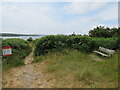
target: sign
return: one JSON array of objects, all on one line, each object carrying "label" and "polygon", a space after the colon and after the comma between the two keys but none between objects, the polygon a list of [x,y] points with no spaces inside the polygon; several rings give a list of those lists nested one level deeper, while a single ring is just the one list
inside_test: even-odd
[{"label": "sign", "polygon": [[2,47],[3,56],[8,56],[12,55],[12,52],[11,47]]}]

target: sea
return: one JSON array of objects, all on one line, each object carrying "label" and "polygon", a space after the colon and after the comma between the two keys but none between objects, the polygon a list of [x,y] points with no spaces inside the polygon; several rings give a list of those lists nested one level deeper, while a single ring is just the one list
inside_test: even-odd
[{"label": "sea", "polygon": [[7,36],[9,37],[5,36],[6,37],[3,36],[1,37],[0,38],[5,39],[18,38],[26,40],[31,37],[33,40],[43,37],[44,36]]}]

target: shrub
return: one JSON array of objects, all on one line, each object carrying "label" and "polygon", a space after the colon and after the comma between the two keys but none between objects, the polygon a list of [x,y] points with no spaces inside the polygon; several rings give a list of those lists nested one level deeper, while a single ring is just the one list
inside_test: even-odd
[{"label": "shrub", "polygon": [[83,36],[77,35],[73,36],[61,35],[48,35],[50,36],[46,36],[41,38],[37,40],[35,47],[35,55],[37,56],[48,53],[52,51],[61,50],[64,48],[69,48],[76,49],[80,51],[85,53],[89,53],[93,51],[94,49],[98,49],[99,45],[100,46],[111,49],[117,49],[118,47],[117,40],[119,39],[115,37],[111,38],[95,38],[87,36]]},{"label": "shrub", "polygon": [[102,26],[98,26],[92,30],[89,31],[89,35],[93,37],[106,37],[104,38],[109,37],[111,37],[116,36],[117,38],[118,34],[118,30],[120,30],[120,28],[111,28]]},{"label": "shrub", "polygon": [[118,42],[117,44],[118,38],[113,37],[111,38],[92,38],[92,39],[95,43],[96,47],[97,47],[101,46],[107,48],[112,49],[116,50],[114,49],[118,49]]},{"label": "shrub", "polygon": [[66,42],[69,37],[65,35],[55,35],[57,36],[53,35],[48,35],[50,36],[47,36],[40,38],[36,44],[35,51],[35,55],[38,55],[45,54],[52,51],[52,50],[59,49],[67,47],[67,46]]},{"label": "shrub", "polygon": [[31,37],[26,40],[30,42],[33,41],[32,37]]},{"label": "shrub", "polygon": [[77,36],[73,37],[74,44],[72,45],[74,49],[80,50],[80,51],[88,53],[92,51],[92,49],[93,51],[95,47],[96,49],[95,45],[95,41],[93,41],[90,37],[86,36]]},{"label": "shrub", "polygon": [[31,49],[28,43],[26,43],[28,42],[22,39],[4,39],[6,40],[2,40],[2,47],[12,47],[12,53],[14,53],[10,56],[3,56],[3,66],[4,64],[3,68],[6,67],[13,67],[17,66],[24,65],[24,63],[22,59],[26,57],[24,56],[27,56],[31,51]]}]

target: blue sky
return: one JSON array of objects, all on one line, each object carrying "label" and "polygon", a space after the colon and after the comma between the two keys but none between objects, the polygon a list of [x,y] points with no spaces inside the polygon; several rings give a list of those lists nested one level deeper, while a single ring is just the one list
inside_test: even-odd
[{"label": "blue sky", "polygon": [[[75,32],[78,34],[88,34],[89,30],[96,26],[101,25],[112,27],[117,27],[118,25],[118,3],[116,2],[3,2],[2,5],[2,32],[20,33],[24,33],[43,34],[72,34],[70,33]],[[1,5],[0,7],[1,9]]]}]

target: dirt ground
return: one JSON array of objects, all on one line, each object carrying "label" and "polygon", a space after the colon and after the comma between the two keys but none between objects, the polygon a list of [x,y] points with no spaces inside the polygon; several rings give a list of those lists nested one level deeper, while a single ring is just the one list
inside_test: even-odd
[{"label": "dirt ground", "polygon": [[50,81],[48,80],[46,75],[44,74],[46,73],[43,73],[44,66],[45,66],[43,62],[37,63],[32,63],[31,65],[31,63],[33,60],[33,49],[32,51],[24,60],[25,66],[23,66],[15,68],[10,69],[8,72],[4,73],[3,78],[3,88],[48,88],[52,87],[53,83],[53,81]]},{"label": "dirt ground", "polygon": [[[45,62],[32,63],[33,59],[33,51],[35,50],[32,50],[32,51],[24,60],[25,65],[23,66],[13,68],[8,71],[9,72],[4,73],[2,82],[3,84],[3,88],[54,88],[54,87],[56,83],[55,79],[51,78],[53,79],[50,79],[50,75],[49,74],[44,72],[45,66],[46,66]],[[102,61],[101,59],[92,54],[93,55],[89,55],[96,61]]]}]

